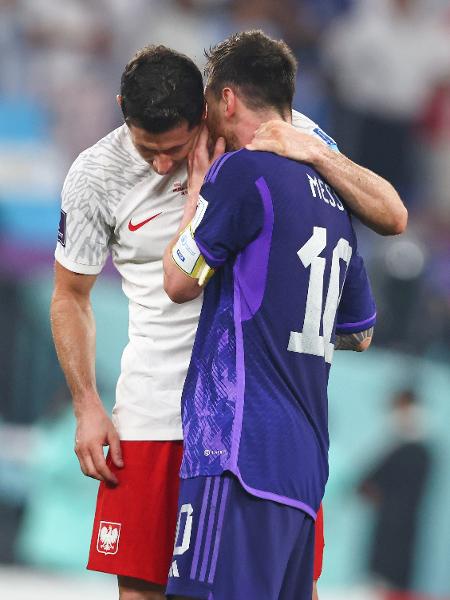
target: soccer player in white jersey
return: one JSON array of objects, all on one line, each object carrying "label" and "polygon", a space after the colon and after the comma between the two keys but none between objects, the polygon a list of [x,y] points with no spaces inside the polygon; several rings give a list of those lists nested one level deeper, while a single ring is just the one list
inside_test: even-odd
[{"label": "soccer player in white jersey", "polygon": [[[55,259],[55,285],[51,310],[53,334],[58,355],[72,394],[77,425],[75,450],[83,473],[100,481],[88,568],[118,575],[121,600],[162,600],[172,553],[175,527],[182,444],[180,400],[202,300],[182,305],[172,304],[163,291],[162,252],[176,232],[185,209],[197,195],[210,162],[205,131],[199,137],[204,117],[202,74],[190,59],[162,46],[149,46],[138,52],[123,71],[119,100],[126,123],[80,154],[67,175],[62,194],[62,206]],[[399,233],[406,226],[406,210],[391,184],[333,150],[334,142],[304,115],[296,113],[293,127],[283,128],[270,123],[258,132],[253,143],[309,163],[331,184],[360,219],[375,230],[385,234]],[[110,253],[122,280],[123,290],[129,301],[129,342],[124,351],[112,419],[107,415],[95,385],[95,325],[89,294]],[[222,140],[218,141],[215,155],[223,151]],[[188,192],[188,156],[189,160],[191,196]],[[103,454],[103,446],[110,446],[106,461]]]}]

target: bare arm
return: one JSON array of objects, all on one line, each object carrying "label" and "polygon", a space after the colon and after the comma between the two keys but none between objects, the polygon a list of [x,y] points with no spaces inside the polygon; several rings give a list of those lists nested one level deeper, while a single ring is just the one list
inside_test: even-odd
[{"label": "bare arm", "polygon": [[191,277],[182,271],[175,263],[172,257],[172,250],[178,241],[180,234],[183,230],[193,219],[195,212],[198,195],[194,193],[194,196],[189,195],[185,208],[184,215],[178,231],[175,237],[171,240],[164,253],[163,259],[164,279],[164,290],[172,301],[178,303],[183,303],[195,299],[200,295],[202,291],[197,278]]},{"label": "bare arm", "polygon": [[367,226],[382,235],[394,235],[402,233],[406,229],[408,215],[405,206],[393,186],[382,177],[355,163],[342,154],[334,151],[315,137],[301,132],[288,123],[281,121],[268,121],[258,129],[251,144],[247,146],[248,149],[270,151],[312,165],[338,193],[353,213]]},{"label": "bare arm", "polygon": [[360,352],[364,351],[368,349],[372,340],[374,327],[361,332],[352,334],[344,335],[336,335],[335,350],[348,350]]},{"label": "bare arm", "polygon": [[108,467],[103,454],[103,446],[109,444],[113,461],[117,467],[123,466],[118,435],[103,406],[96,387],[95,370],[95,323],[90,300],[90,293],[96,279],[95,275],[84,275],[71,272],[55,262],[55,283],[51,306],[51,323],[54,342],[58,357],[72,395],[74,411],[77,422],[75,451],[84,474],[117,485],[118,480]]},{"label": "bare arm", "polygon": [[185,205],[183,217],[175,237],[171,240],[165,251],[163,258],[164,278],[164,288],[167,294],[173,302],[182,303],[192,300],[199,296],[203,290],[198,277],[189,276],[176,265],[172,257],[172,250],[177,243],[182,232],[189,224],[195,215],[199,193],[205,176],[212,163],[225,152],[225,139],[218,137],[211,157],[208,148],[208,132],[205,125],[201,130],[197,141],[188,159],[189,185],[189,194]]}]

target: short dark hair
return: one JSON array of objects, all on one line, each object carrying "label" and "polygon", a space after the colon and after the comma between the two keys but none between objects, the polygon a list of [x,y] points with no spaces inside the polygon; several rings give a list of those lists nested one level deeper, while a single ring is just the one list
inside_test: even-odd
[{"label": "short dark hair", "polygon": [[162,133],[170,130],[179,125],[185,120],[190,128],[200,123],[204,108],[204,95],[202,74],[193,61],[186,56],[162,45],[149,45],[138,51],[126,66],[121,78],[121,85],[120,92],[122,99],[121,109],[127,125],[134,125],[144,129],[151,133]]},{"label": "short dark hair", "polygon": [[225,86],[236,86],[243,95],[245,103],[252,109],[274,108],[283,115],[286,110],[291,110],[295,87],[297,68],[297,61],[291,50],[284,41],[272,39],[259,30],[255,30],[235,34],[215,46],[205,53],[208,60],[205,70],[207,88],[218,96]]}]

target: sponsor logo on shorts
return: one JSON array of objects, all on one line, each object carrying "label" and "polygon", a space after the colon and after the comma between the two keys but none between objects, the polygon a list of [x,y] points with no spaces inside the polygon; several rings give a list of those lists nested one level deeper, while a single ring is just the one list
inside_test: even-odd
[{"label": "sponsor logo on shorts", "polygon": [[97,551],[106,555],[111,554],[117,554],[121,530],[121,524],[112,522],[100,521],[97,543]]}]

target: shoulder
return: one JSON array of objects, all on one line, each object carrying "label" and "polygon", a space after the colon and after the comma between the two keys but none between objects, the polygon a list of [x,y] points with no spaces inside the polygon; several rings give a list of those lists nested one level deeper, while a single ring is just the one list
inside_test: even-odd
[{"label": "shoulder", "polygon": [[247,150],[246,147],[236,151],[226,153],[216,160],[211,167],[205,179],[205,184],[221,184],[233,182],[240,185],[247,183],[254,183],[258,177],[262,175],[264,170],[275,160],[279,157],[271,153]]},{"label": "shoulder", "polygon": [[334,139],[330,136],[314,121],[305,115],[293,109],[292,114],[292,125],[297,129],[303,133],[311,135],[319,139],[328,145],[332,150],[338,150],[338,147]]},{"label": "shoulder", "polygon": [[123,172],[123,168],[132,166],[139,158],[136,151],[134,151],[126,126],[124,125],[109,133],[94,144],[81,152],[72,165],[70,171],[75,171],[84,170],[87,175],[98,170],[113,170],[115,166],[118,172]]},{"label": "shoulder", "polygon": [[134,151],[128,132],[127,127],[124,125],[112,131],[93,145],[80,153],[68,171],[63,187],[63,198],[73,194],[78,197],[88,195],[91,200],[102,197],[108,198],[122,195],[149,172],[148,166],[140,161],[136,151]]}]

